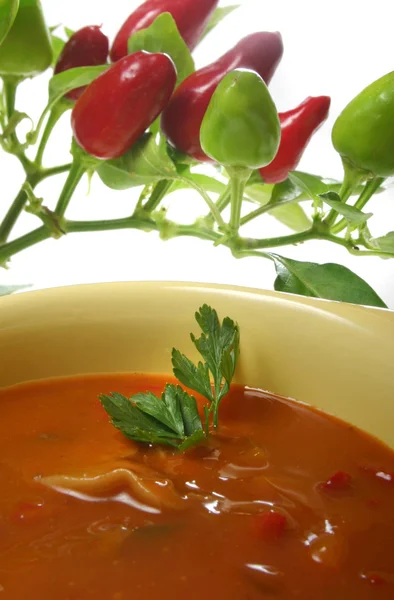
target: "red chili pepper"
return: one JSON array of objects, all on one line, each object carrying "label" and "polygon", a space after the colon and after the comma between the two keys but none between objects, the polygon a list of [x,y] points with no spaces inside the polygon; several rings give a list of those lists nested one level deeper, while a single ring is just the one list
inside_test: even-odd
[{"label": "red chili pepper", "polygon": [[279,183],[287,179],[288,173],[296,168],[312,136],[326,119],[329,111],[331,100],[329,96],[321,96],[319,97],[309,97],[297,107],[292,110],[279,114],[281,125],[281,143],[277,154],[273,162],[260,170],[260,174],[266,183]]},{"label": "red chili pepper", "polygon": [[[73,68],[80,67],[101,65],[107,63],[109,48],[109,41],[106,35],[103,34],[99,26],[87,26],[74,33],[65,45],[55,67],[55,75]],[[66,95],[69,99],[76,100],[81,96],[86,87],[82,87],[72,90]]]},{"label": "red chili pepper", "polygon": [[255,531],[260,538],[269,541],[277,539],[285,533],[287,526],[287,520],[285,516],[276,511],[270,511],[259,514],[255,519],[254,524]]},{"label": "red chili pepper", "polygon": [[76,140],[85,151],[98,158],[109,159],[121,156],[132,146],[159,115],[167,104],[175,87],[177,74],[173,62],[167,55],[137,52],[120,60],[90,84],[76,103],[72,113],[72,127]]},{"label": "red chili pepper", "polygon": [[170,143],[180,151],[191,156],[200,161],[213,162],[203,151],[200,144],[200,128],[211,99],[220,82],[226,74],[238,68],[244,68],[256,71],[268,85],[279,63],[283,53],[283,45],[280,33],[260,32],[246,36],[232,49],[215,62],[191,75],[178,87],[169,104],[162,116],[161,123],[163,131]]},{"label": "red chili pepper", "polygon": [[128,54],[128,39],[135,33],[150,26],[159,15],[167,12],[171,14],[175,21],[179,31],[186,43],[192,51],[200,39],[211,16],[218,4],[220,0],[146,0],[130,15],[121,28],[114,41],[111,51],[111,60],[116,61],[122,58]]},{"label": "red chili pepper", "polygon": [[328,480],[320,485],[320,489],[327,491],[341,491],[349,489],[351,485],[352,479],[351,475],[347,473],[342,471],[338,471],[331,476]]}]

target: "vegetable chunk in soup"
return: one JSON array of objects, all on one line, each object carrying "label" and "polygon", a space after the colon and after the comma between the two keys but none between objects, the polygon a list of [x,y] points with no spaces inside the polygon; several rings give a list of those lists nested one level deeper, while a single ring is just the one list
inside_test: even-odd
[{"label": "vegetable chunk in soup", "polygon": [[343,600],[394,599],[394,454],[380,443],[348,425],[301,404],[252,389],[233,386],[221,410],[220,428],[208,438],[183,454],[170,448],[152,447],[130,441],[109,424],[108,416],[96,397],[115,389],[129,397],[142,389],[159,393],[165,382],[160,377],[112,375],[52,380],[25,384],[0,391],[2,414],[0,422],[0,598],[7,600],[102,600],[205,599],[248,600],[268,599]]}]

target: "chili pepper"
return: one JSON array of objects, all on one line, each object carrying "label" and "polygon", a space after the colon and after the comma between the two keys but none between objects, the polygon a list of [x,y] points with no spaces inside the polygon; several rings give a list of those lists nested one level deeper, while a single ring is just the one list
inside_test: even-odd
[{"label": "chili pepper", "polygon": [[281,140],[278,152],[272,163],[265,167],[260,169],[260,173],[265,182],[272,184],[279,183],[287,179],[289,171],[295,170],[312,136],[327,118],[331,100],[329,96],[321,96],[319,97],[309,97],[297,107],[287,112],[279,113],[279,117],[281,125]]},{"label": "chili pepper", "polygon": [[109,159],[118,157],[125,153],[159,115],[168,102],[175,87],[177,74],[173,62],[167,55],[137,52],[120,60],[90,84],[75,104],[72,114],[72,126],[75,137],[80,146],[87,152],[98,158]]},{"label": "chili pepper", "polygon": [[278,150],[280,139],[280,125],[277,111],[266,85],[261,77],[255,72],[248,70],[235,70],[225,76],[215,91],[203,120],[200,134],[203,151],[215,161],[227,167],[241,167],[249,169],[260,168],[272,162]]},{"label": "chili pepper", "polygon": [[[107,62],[109,49],[109,41],[106,35],[103,34],[99,26],[88,26],[79,30],[73,34],[65,45],[55,67],[55,74],[77,67],[92,66],[101,65]],[[69,99],[74,100],[78,99],[87,87],[80,87],[71,91],[66,95]]]},{"label": "chili pepper", "polygon": [[203,119],[211,99],[218,85],[226,74],[238,68],[244,68],[256,71],[268,85],[283,55],[283,45],[280,33],[264,32],[258,32],[245,37],[233,48],[215,62],[189,76],[177,89],[162,116],[161,123],[162,129],[169,142],[180,151],[200,161],[206,161],[210,160],[202,150],[200,142],[200,130]]},{"label": "chili pepper", "polygon": [[0,3],[0,44],[2,43],[11,27],[15,19],[19,6],[19,0],[2,0]]},{"label": "chili pepper", "polygon": [[171,14],[175,21],[180,33],[187,45],[192,51],[200,39],[211,16],[218,4],[219,0],[146,0],[130,15],[123,25],[115,38],[111,51],[111,61],[117,61],[128,54],[128,41],[131,36],[138,31],[149,27],[160,14],[167,12]]},{"label": "chili pepper", "polygon": [[387,74],[367,87],[347,105],[334,124],[332,135],[333,145],[340,154],[345,164],[351,169],[365,172],[366,176],[388,177],[394,175],[394,71]]},{"label": "chili pepper", "polygon": [[52,59],[52,47],[49,32],[46,26],[40,2],[39,0],[20,0],[19,10],[8,34],[0,47],[0,74],[21,77],[32,77],[44,71],[50,66]]}]

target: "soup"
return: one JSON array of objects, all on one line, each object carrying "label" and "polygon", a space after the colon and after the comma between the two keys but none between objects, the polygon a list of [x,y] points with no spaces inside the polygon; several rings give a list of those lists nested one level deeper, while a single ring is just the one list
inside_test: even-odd
[{"label": "soup", "polygon": [[158,394],[166,382],[160,377],[133,375],[110,375],[53,380],[24,384],[0,391],[1,408],[0,435],[0,599],[94,600],[211,599],[257,600],[262,598],[338,600],[394,598],[394,455],[386,447],[353,427],[299,403],[251,389],[233,386],[221,409],[220,429],[207,440],[184,454],[130,442],[112,427],[96,396],[116,390],[129,396],[146,388]]}]

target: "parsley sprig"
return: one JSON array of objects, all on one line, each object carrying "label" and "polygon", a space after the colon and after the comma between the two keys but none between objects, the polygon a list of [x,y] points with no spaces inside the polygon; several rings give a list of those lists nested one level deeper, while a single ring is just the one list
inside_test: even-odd
[{"label": "parsley sprig", "polygon": [[238,325],[231,319],[227,317],[220,323],[217,312],[207,305],[203,305],[195,315],[196,320],[202,332],[198,339],[191,333],[191,339],[203,359],[197,365],[178,350],[172,349],[172,362],[174,374],[182,384],[202,395],[209,402],[204,408],[204,427],[198,411],[197,403],[194,397],[178,385],[167,384],[160,399],[151,392],[139,393],[129,398],[117,393],[99,396],[99,400],[110,417],[112,424],[131,440],[152,444],[168,445],[183,451],[196,444],[209,435],[211,416],[214,428],[218,427],[220,403],[229,390],[234,374],[239,354],[240,335]]}]

